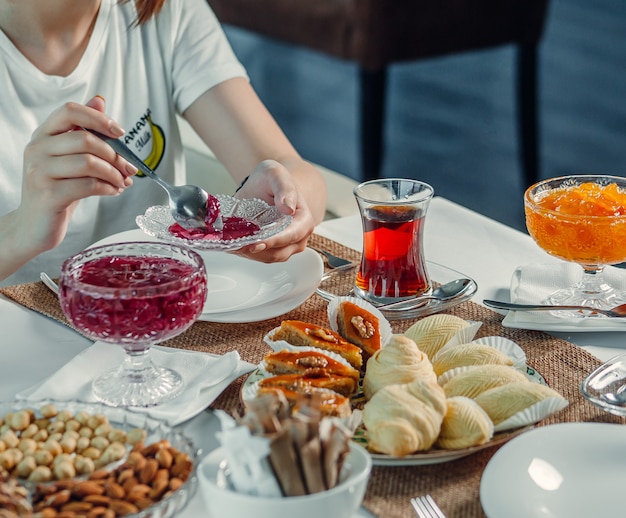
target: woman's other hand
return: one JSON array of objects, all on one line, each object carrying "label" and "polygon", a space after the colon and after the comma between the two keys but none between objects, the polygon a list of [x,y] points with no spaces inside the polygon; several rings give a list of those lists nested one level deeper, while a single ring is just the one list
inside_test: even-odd
[{"label": "woman's other hand", "polygon": [[315,226],[315,220],[304,198],[299,191],[291,173],[284,165],[274,160],[264,160],[253,171],[236,195],[240,198],[259,198],[271,205],[275,205],[281,213],[293,216],[293,221],[284,231],[259,243],[242,248],[235,253],[263,262],[270,262],[285,261],[293,254],[303,251]]}]

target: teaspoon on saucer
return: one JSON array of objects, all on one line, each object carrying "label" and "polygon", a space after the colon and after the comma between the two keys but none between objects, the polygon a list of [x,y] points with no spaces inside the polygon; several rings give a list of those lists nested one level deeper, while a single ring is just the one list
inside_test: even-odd
[{"label": "teaspoon on saucer", "polygon": [[460,278],[441,285],[434,290],[430,295],[413,299],[410,299],[376,306],[379,310],[390,311],[409,311],[423,306],[431,301],[444,302],[449,301],[461,296],[467,292],[473,284],[473,280],[466,278]]}]

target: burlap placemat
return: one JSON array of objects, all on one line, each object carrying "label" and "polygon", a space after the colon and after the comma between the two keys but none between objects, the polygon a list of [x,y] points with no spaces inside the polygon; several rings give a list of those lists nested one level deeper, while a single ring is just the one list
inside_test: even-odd
[{"label": "burlap placemat", "polygon": [[[485,466],[498,447],[496,446],[455,461],[435,465],[398,467],[374,467],[364,503],[377,516],[388,518],[414,517],[414,513],[408,502],[412,496],[430,493],[449,517],[484,517],[479,498],[480,477]],[[542,425],[559,422],[594,421],[625,423],[624,419],[605,413],[584,400],[579,391],[579,384],[584,377],[600,364],[599,360],[579,347],[541,332],[504,328],[501,324],[502,316],[473,302],[466,302],[446,312],[465,319],[483,322],[477,336],[501,335],[518,343],[526,353],[529,365],[537,370],[551,386],[571,402],[566,409],[540,423]],[[163,344],[172,347],[222,354],[237,349],[243,359],[255,363],[259,363],[268,349],[262,337],[284,319],[296,319],[325,324],[327,303],[317,295],[313,295],[304,304],[284,315],[257,323],[215,323],[199,321],[183,334]],[[27,307],[68,325],[56,298],[41,282],[1,288],[4,295]],[[241,412],[240,391],[243,377],[234,382],[212,405],[216,408]],[[311,245],[355,261],[359,259],[359,253],[323,237],[315,235],[311,237]],[[415,322],[415,319],[391,322],[394,332],[402,332]]]}]

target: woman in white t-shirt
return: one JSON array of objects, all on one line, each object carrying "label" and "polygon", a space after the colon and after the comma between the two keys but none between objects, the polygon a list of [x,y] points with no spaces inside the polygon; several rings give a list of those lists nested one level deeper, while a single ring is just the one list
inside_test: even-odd
[{"label": "woman in white t-shirt", "polygon": [[162,177],[174,184],[186,183],[181,138],[176,122],[177,113],[186,118],[238,183],[250,175],[237,196],[262,198],[295,218],[293,224],[281,234],[237,252],[264,262],[282,261],[303,249],[314,227],[323,218],[326,196],[324,181],[319,171],[300,157],[256,95],[206,0],[45,0],[0,0],[0,284],[35,281],[40,271],[57,273],[64,259],[107,235],[134,228],[135,217],[151,205],[165,203],[164,192],[150,180],[133,176],[136,170],[102,141],[79,127],[91,128],[112,137],[121,138]]}]

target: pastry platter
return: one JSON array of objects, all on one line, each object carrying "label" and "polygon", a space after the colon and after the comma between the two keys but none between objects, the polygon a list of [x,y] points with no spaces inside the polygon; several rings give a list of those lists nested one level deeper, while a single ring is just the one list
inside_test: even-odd
[{"label": "pastry platter", "polygon": [[[410,466],[429,465],[448,462],[467,456],[490,447],[499,445],[534,427],[533,424],[515,429],[496,433],[490,441],[481,445],[455,450],[434,449],[401,457],[394,457],[389,455],[370,452],[374,466]],[[240,396],[244,403],[253,399],[256,395],[258,382],[271,374],[259,368],[250,373],[242,385]],[[541,374],[531,367],[526,366],[526,375],[531,382],[546,384],[545,380]],[[367,439],[365,429],[361,426],[357,430],[353,438],[354,441],[367,448]],[[361,388],[352,398],[352,403],[354,408],[362,407],[365,401]]]},{"label": "pastry platter", "polygon": [[[286,320],[265,335],[264,340],[271,350],[241,386],[240,397],[246,406],[268,387],[282,387],[297,405],[296,393],[312,394],[320,388],[340,396],[328,407],[321,406],[322,413],[352,420],[353,440],[369,450],[374,465],[391,466],[426,465],[448,462],[503,443],[529,429],[546,417],[566,407],[569,402],[556,391],[550,388],[543,376],[528,364],[525,351],[515,342],[503,336],[475,336],[483,322],[468,321],[449,314],[434,314],[418,320],[402,333],[394,333],[390,324],[380,310],[358,297],[336,296],[330,302],[327,309],[329,327],[309,322]],[[326,362],[313,354],[306,356],[306,349],[330,356]],[[366,363],[353,352],[360,349],[365,355]],[[336,362],[341,359],[350,370],[346,372]],[[352,385],[342,378],[351,378]]]}]

